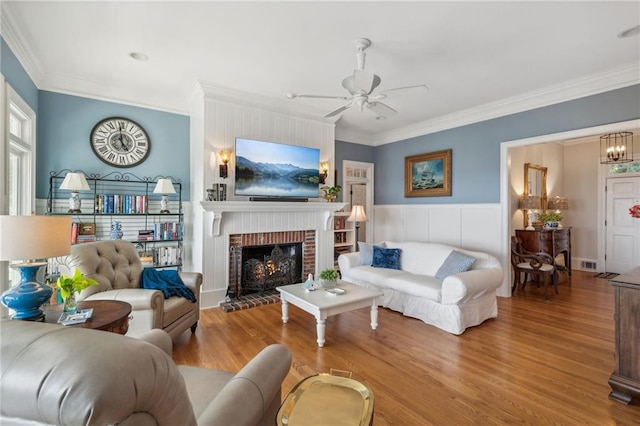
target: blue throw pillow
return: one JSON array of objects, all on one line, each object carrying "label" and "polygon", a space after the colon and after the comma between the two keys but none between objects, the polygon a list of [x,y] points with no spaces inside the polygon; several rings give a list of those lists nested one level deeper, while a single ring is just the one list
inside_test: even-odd
[{"label": "blue throw pillow", "polygon": [[454,250],[449,255],[445,260],[436,273],[434,277],[440,280],[444,280],[447,276],[467,271],[473,264],[476,260],[475,258],[467,256],[461,253]]},{"label": "blue throw pillow", "polygon": [[372,266],[377,267],[391,269],[401,269],[400,264],[400,259],[401,249],[393,248],[384,248],[376,246],[373,246],[373,255]]}]

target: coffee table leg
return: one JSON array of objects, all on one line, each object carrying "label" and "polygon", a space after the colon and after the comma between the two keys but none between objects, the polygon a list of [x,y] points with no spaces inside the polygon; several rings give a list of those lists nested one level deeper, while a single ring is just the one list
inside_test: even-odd
[{"label": "coffee table leg", "polygon": [[282,318],[283,322],[285,325],[288,321],[288,303],[283,296],[282,298],[281,296],[281,300]]},{"label": "coffee table leg", "polygon": [[317,342],[319,347],[323,347],[325,342],[325,319],[321,319],[320,317],[316,317],[317,321]]},{"label": "coffee table leg", "polygon": [[372,303],[370,316],[371,314],[371,326],[372,330],[376,330],[376,329],[378,325],[377,321],[378,317],[378,311],[377,302],[375,298]]}]

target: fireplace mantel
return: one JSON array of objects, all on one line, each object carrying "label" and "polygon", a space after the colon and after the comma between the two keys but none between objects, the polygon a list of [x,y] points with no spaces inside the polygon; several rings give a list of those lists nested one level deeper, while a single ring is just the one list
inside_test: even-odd
[{"label": "fireplace mantel", "polygon": [[211,228],[212,236],[220,236],[220,225],[226,214],[250,212],[324,212],[325,216],[324,225],[326,230],[331,229],[331,223],[332,213],[342,209],[347,203],[307,202],[273,202],[229,201],[203,201],[199,203],[205,211],[211,214]]}]

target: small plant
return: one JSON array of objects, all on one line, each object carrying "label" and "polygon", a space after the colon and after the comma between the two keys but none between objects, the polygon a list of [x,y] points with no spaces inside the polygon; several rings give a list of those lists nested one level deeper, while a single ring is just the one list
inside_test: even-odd
[{"label": "small plant", "polygon": [[322,271],[321,271],[319,275],[320,280],[331,281],[336,281],[338,278],[338,272],[334,269],[326,269]]},{"label": "small plant", "polygon": [[333,186],[324,186],[320,188],[324,193],[322,197],[331,202],[335,201],[339,194],[342,188],[341,185],[337,185]]},{"label": "small plant", "polygon": [[562,221],[563,218],[561,214],[556,212],[549,211],[545,213],[538,213],[537,216],[538,220],[544,223],[549,222],[558,222]]},{"label": "small plant", "polygon": [[81,270],[76,269],[74,275],[71,277],[64,275],[64,274],[59,277],[57,281],[57,286],[60,290],[61,296],[65,299],[69,298],[74,292],[79,293],[83,290],[92,285],[98,284],[97,281],[90,278],[86,278],[80,271]]}]

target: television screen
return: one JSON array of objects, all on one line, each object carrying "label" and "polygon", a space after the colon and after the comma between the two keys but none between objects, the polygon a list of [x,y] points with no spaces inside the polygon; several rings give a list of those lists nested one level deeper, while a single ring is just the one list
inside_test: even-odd
[{"label": "television screen", "polygon": [[240,138],[236,138],[235,151],[236,159],[235,182],[235,195],[242,196],[305,198],[317,198],[319,194],[319,176],[320,150],[315,148],[290,145]]}]

